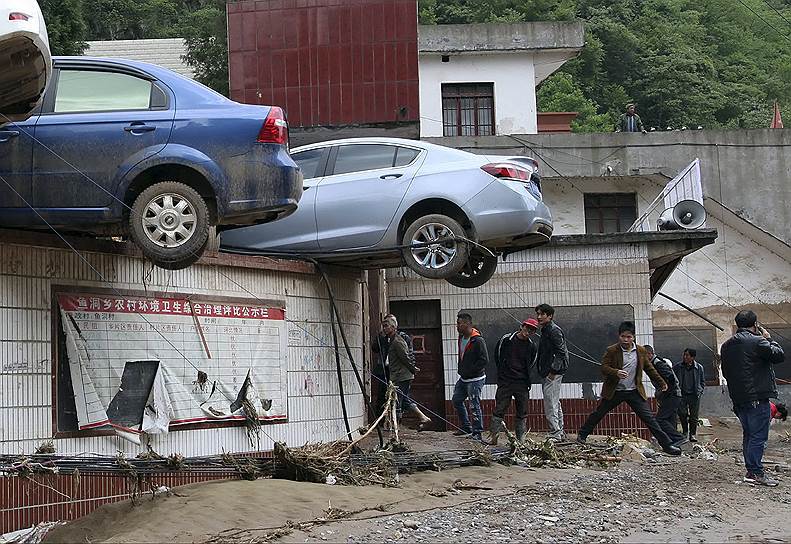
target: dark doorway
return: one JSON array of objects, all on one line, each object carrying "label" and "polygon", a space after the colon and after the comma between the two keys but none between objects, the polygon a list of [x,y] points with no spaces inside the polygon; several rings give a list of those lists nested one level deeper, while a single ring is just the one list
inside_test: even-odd
[{"label": "dark doorway", "polygon": [[390,301],[390,312],[396,316],[399,322],[399,328],[411,336],[417,365],[421,370],[417,374],[411,388],[412,397],[420,406],[424,413],[432,419],[431,430],[442,431],[446,430],[444,366],[442,349],[441,308],[439,300],[423,300],[419,301]]}]

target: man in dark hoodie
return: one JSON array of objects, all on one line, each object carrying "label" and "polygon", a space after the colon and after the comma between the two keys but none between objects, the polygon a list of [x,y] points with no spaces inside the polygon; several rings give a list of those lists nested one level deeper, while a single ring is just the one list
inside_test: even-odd
[{"label": "man in dark hoodie", "polygon": [[540,304],[535,308],[537,320],[541,327],[540,337],[537,358],[537,370],[543,381],[542,386],[545,414],[550,430],[547,438],[554,440],[563,440],[565,437],[563,415],[560,399],[560,392],[563,375],[568,370],[569,360],[568,351],[562,329],[554,321],[555,309],[548,304]]},{"label": "man in dark hoodie", "polygon": [[530,318],[522,322],[520,329],[516,332],[505,334],[498,343],[495,350],[498,380],[495,398],[495,406],[491,422],[488,440],[490,445],[497,445],[498,435],[503,428],[505,414],[514,398],[516,408],[515,415],[515,430],[516,438],[520,443],[524,441],[526,430],[526,421],[531,383],[530,376],[530,370],[535,363],[537,352],[536,342],[534,337],[538,327],[537,320]]},{"label": "man in dark hoodie", "polygon": [[[458,370],[459,378],[455,386],[452,401],[457,412],[461,428],[452,434],[459,436],[466,435],[480,441],[483,428],[483,419],[481,407],[481,393],[486,380],[485,369],[488,363],[488,355],[485,342],[478,330],[473,327],[471,314],[459,313],[457,317],[458,345]],[[473,413],[473,420],[471,424],[465,403],[469,399]]]},{"label": "man in dark hoodie", "polygon": [[667,385],[667,391],[661,391],[660,384],[654,383],[657,390],[655,396],[658,405],[658,409],[655,418],[662,429],[676,446],[680,446],[688,442],[686,436],[678,432],[677,425],[677,413],[680,407],[681,399],[681,390],[671,362],[656,355],[652,346],[646,344],[644,347],[652,364]]}]

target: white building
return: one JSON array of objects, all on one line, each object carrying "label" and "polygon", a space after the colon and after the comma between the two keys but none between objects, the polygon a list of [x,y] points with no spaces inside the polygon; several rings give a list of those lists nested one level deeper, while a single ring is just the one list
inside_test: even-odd
[{"label": "white building", "polygon": [[[339,393],[326,284],[311,264],[207,252],[194,266],[177,272],[153,268],[131,245],[83,238],[70,239],[74,252],[53,235],[0,230],[0,455],[31,455],[41,443],[52,442],[58,455],[94,454],[132,458],[151,448],[161,455],[206,456],[228,452],[263,456],[277,440],[292,446],[343,439],[346,435]],[[77,518],[99,505],[128,497],[122,475],[82,474],[82,488],[69,475],[51,476],[46,485],[16,476],[0,478],[0,496],[11,498],[0,504],[0,534],[46,520]],[[363,275],[347,270],[329,275],[354,360],[363,369]],[[352,431],[365,423],[365,401],[341,345],[344,390]],[[262,427],[259,436],[249,435],[242,415],[228,408],[239,396],[249,371],[253,379],[244,398],[253,401]],[[164,427],[141,434],[153,405],[157,412],[152,419],[164,418]],[[161,475],[170,486],[200,480],[200,476]]]},{"label": "white building", "polygon": [[535,87],[570,59],[578,55],[584,45],[584,28],[582,22],[536,22],[515,24],[423,25],[419,27],[418,59],[420,94],[420,137],[505,135],[512,134],[535,134],[539,131]]}]

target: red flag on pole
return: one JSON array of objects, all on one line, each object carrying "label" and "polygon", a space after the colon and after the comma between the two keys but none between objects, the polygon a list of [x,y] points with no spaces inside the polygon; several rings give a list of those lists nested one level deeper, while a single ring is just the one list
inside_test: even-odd
[{"label": "red flag on pole", "polygon": [[774,109],[773,118],[771,123],[770,128],[776,129],[780,129],[784,128],[782,119],[778,103],[775,99],[774,105]]}]

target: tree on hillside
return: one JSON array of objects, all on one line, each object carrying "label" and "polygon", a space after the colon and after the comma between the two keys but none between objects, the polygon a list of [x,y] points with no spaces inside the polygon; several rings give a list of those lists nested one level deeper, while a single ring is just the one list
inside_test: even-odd
[{"label": "tree on hillside", "polygon": [[83,5],[82,0],[40,0],[39,4],[42,10],[48,34],[50,48],[53,55],[80,55],[87,46],[85,42],[86,36],[86,27],[83,16]]},{"label": "tree on hillside", "polygon": [[500,21],[561,20],[575,16],[586,21],[586,45],[581,54],[544,82],[538,93],[539,109],[545,111],[560,104],[579,104],[581,115],[574,129],[578,131],[592,130],[602,120],[587,113],[591,104],[596,108],[596,115],[614,116],[622,112],[627,102],[636,102],[646,126],[665,127],[767,127],[772,105],[776,98],[784,109],[791,108],[791,9],[787,0],[576,0],[420,0],[421,23],[432,24]]},{"label": "tree on hillside", "polygon": [[225,0],[205,0],[198,10],[190,11],[182,25],[182,36],[186,39],[187,53],[183,59],[195,70],[196,80],[227,96],[229,91],[227,20]]}]

